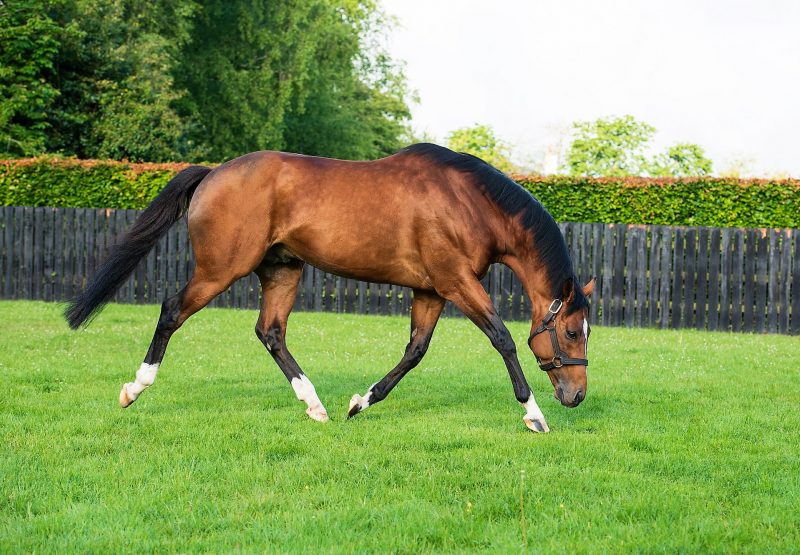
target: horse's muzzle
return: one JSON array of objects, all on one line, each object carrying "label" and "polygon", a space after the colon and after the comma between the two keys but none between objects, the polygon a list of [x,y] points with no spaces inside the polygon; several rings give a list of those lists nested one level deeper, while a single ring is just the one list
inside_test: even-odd
[{"label": "horse's muzzle", "polygon": [[554,396],[561,402],[564,407],[573,408],[579,405],[585,399],[585,391],[581,389],[566,391],[559,385],[555,390]]}]

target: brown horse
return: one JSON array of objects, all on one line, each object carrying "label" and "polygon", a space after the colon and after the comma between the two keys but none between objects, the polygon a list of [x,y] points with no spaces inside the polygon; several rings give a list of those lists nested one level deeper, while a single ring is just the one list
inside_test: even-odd
[{"label": "brown horse", "polygon": [[327,413],[312,385],[287,348],[284,340],[288,317],[294,303],[303,265],[307,263],[337,275],[366,281],[396,284],[413,288],[410,340],[400,363],[362,396],[357,394],[350,400],[349,417],[384,399],[393,388],[423,358],[446,300],[451,301],[488,336],[507,366],[516,398],[525,409],[524,422],[533,431],[549,430],[519,365],[515,344],[479,280],[493,263],[504,263],[519,276],[532,302],[532,332],[528,343],[563,405],[575,407],[586,397],[586,347],[589,335],[587,296],[593,292],[594,280],[581,289],[577,283],[565,242],[555,221],[538,201],[507,176],[475,157],[430,144],[417,144],[375,162],[346,161],[276,152],[255,152],[212,169],[194,165],[178,174],[146,209],[90,281],[86,289],[69,304],[65,315],[72,329],[81,326],[106,304],[156,242],[186,211],[196,265],[192,279],[178,294],[165,299],[150,347],[134,381],[123,386],[119,403],[127,408],[154,380],[171,335],[190,317],[238,279],[254,271],[262,286],[262,305],[255,331],[291,384],[298,398],[308,404],[307,414],[314,420],[327,421]]}]

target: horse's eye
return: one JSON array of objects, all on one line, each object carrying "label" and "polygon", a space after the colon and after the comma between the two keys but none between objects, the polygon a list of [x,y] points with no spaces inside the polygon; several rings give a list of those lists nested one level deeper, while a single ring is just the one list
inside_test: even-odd
[{"label": "horse's eye", "polygon": [[577,338],[577,332],[571,330],[567,330],[566,333],[567,338],[571,340],[576,340]]}]

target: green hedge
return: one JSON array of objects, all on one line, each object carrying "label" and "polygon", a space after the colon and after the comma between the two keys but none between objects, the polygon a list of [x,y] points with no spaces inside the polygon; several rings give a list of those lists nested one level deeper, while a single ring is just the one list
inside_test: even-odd
[{"label": "green hedge", "polygon": [[19,160],[7,160],[0,162],[0,205],[15,206],[89,207],[98,208],[131,208],[142,209],[165,187],[170,178],[189,164],[139,164],[104,161],[46,158]]},{"label": "green hedge", "polygon": [[[534,194],[559,221],[683,225],[701,225],[721,227],[785,227],[800,228],[800,180],[740,180],[729,178],[600,178],[513,176],[516,180]],[[129,208],[143,208],[185,164],[133,164],[103,161],[80,161],[71,159],[41,158],[0,162],[0,205]]]},{"label": "green hedge", "polygon": [[699,177],[691,178],[585,178],[566,176],[534,177],[528,176],[515,176],[516,180],[537,197],[558,221],[677,225],[697,225],[719,227],[739,227],[800,228],[800,180],[794,179],[771,180]]}]

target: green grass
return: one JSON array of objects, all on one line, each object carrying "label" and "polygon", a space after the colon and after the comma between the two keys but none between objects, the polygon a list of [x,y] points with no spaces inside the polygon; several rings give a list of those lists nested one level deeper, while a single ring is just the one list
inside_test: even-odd
[{"label": "green grass", "polygon": [[327,553],[524,552],[519,495],[523,488],[528,552],[788,552],[800,550],[800,341],[791,337],[594,327],[588,399],[577,409],[564,409],[552,397],[552,387],[524,347],[529,325],[511,324],[526,372],[553,432],[535,436],[524,427],[502,360],[468,321],[447,318],[441,322],[426,358],[385,401],[348,422],[344,418],[349,398],[383,376],[402,355],[409,323],[404,318],[298,313],[290,321],[289,347],[312,379],[332,419],[327,425],[310,421],[278,369],[254,335],[255,312],[209,309],[193,317],[173,339],[156,383],[127,411],[116,406],[121,383],[131,380],[147,348],[158,313],[158,307],[110,306],[85,332],[69,332],[56,305],[31,302],[1,302],[0,317],[0,552],[268,552]]}]

